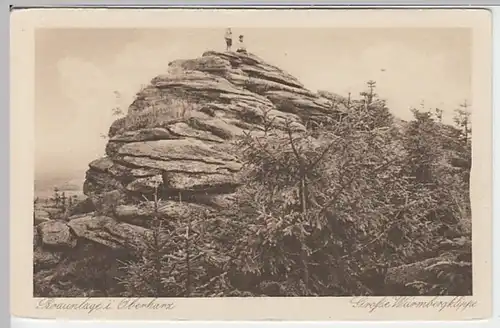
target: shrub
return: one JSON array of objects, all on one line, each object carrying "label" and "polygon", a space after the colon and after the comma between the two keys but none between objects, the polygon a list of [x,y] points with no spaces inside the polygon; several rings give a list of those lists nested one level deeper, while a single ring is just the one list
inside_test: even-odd
[{"label": "shrub", "polygon": [[213,296],[221,296],[225,293],[233,290],[228,288],[229,284],[227,274],[223,269],[227,259],[217,251],[214,240],[218,235],[208,227],[213,219],[207,216],[195,217],[190,217],[185,221],[163,221],[158,214],[158,208],[161,201],[157,189],[154,195],[152,225],[152,229],[144,237],[145,243],[142,249],[137,250],[137,260],[122,262],[122,269],[128,274],[120,281],[126,290],[125,295],[137,297],[177,297],[190,296],[194,297]]},{"label": "shrub", "polygon": [[[452,166],[454,157],[470,161],[470,129],[469,123],[453,127],[442,124],[439,117],[421,110],[413,110],[414,119],[407,123],[395,122],[384,103],[374,92],[375,82],[369,82],[370,91],[362,94],[362,100],[348,98],[344,106],[349,110],[342,119],[332,119],[304,131],[296,128],[291,120],[278,124],[264,115],[262,119],[263,131],[246,133],[234,145],[244,165],[241,175],[244,184],[237,191],[234,206],[219,212],[176,220],[162,220],[157,213],[161,201],[156,193],[152,230],[144,236],[145,243],[133,258],[123,263],[122,295],[143,297],[293,296],[334,296],[399,294],[410,295],[466,295],[472,292],[471,248],[470,243],[470,211],[468,181],[470,166]],[[130,116],[130,127],[159,124],[167,119],[186,119],[190,112],[151,112],[147,110]],[[402,271],[402,286],[389,286],[387,274]]]},{"label": "shrub", "polygon": [[178,121],[183,121],[188,119],[192,116],[193,112],[197,111],[197,106],[192,104],[193,103],[178,97],[162,97],[161,101],[147,106],[143,110],[130,113],[126,116],[117,122],[118,126],[114,126],[113,131],[110,130],[111,137],[124,131],[131,131],[146,128],[159,127],[166,123]]}]

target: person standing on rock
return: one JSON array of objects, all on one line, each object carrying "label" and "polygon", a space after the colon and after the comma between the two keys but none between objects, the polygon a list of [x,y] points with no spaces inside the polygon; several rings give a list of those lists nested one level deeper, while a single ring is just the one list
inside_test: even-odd
[{"label": "person standing on rock", "polygon": [[241,35],[239,37],[239,42],[237,52],[240,53],[247,53],[245,44],[244,43],[244,37],[245,36]]},{"label": "person standing on rock", "polygon": [[226,47],[226,51],[231,51],[232,43],[232,33],[231,28],[227,28],[225,34]]}]

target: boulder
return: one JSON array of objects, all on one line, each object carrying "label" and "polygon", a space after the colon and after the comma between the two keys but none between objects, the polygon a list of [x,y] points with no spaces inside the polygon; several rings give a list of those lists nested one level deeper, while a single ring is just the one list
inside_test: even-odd
[{"label": "boulder", "polygon": [[91,199],[87,197],[85,197],[85,198],[79,201],[74,205],[70,211],[70,216],[75,215],[88,213],[92,212],[96,210],[95,206]]},{"label": "boulder", "polygon": [[142,129],[134,131],[129,131],[111,138],[110,141],[115,142],[127,142],[150,141],[159,140],[178,139],[179,136],[164,128],[156,127],[154,128],[150,128]]},{"label": "boulder", "polygon": [[195,139],[183,139],[181,140],[170,140],[172,141],[163,140],[143,142],[138,142],[130,143],[122,147],[119,151],[119,155],[124,156],[145,157],[167,161],[178,160],[188,160],[219,164],[224,164],[227,162],[233,162],[237,161],[236,157],[223,152],[222,149],[217,149],[216,145],[207,144]]},{"label": "boulder", "polygon": [[187,191],[211,193],[218,193],[222,194],[234,191],[237,187],[241,185],[241,182],[238,175],[234,174],[210,173],[205,172],[199,173],[173,172],[168,172],[163,175],[164,188],[169,190],[178,191]]},{"label": "boulder", "polygon": [[213,134],[209,131],[200,130],[192,127],[185,122],[178,122],[169,126],[169,130],[176,135],[180,137],[197,139],[210,142],[214,142],[221,143],[225,140]]},{"label": "boulder", "polygon": [[43,222],[49,221],[51,216],[49,212],[43,209],[39,208],[35,208],[34,211],[34,225],[37,225]]},{"label": "boulder", "polygon": [[213,208],[207,206],[184,202],[172,201],[160,201],[155,212],[154,202],[133,205],[133,204],[120,206],[116,209],[115,214],[117,220],[144,227],[149,228],[154,217],[167,221],[187,221],[195,216],[202,216],[213,212]]},{"label": "boulder", "polygon": [[396,267],[390,268],[387,271],[385,279],[385,285],[393,287],[404,286],[414,282],[432,280],[432,278],[436,276],[436,270],[440,266],[455,265],[457,262],[457,254],[445,254],[441,256]]},{"label": "boulder", "polygon": [[76,246],[77,240],[72,234],[68,226],[65,222],[61,221],[53,220],[41,223],[37,226],[40,237],[43,245],[47,246],[64,247],[72,248]]},{"label": "boulder", "polygon": [[127,185],[126,189],[131,192],[145,194],[153,194],[159,186],[160,188],[163,183],[163,179],[162,175],[155,175],[157,176],[146,177],[137,179]]},{"label": "boulder", "polygon": [[34,270],[36,272],[40,270],[50,269],[56,266],[61,261],[63,254],[62,252],[49,251],[44,249],[41,247],[36,247],[33,252]]},{"label": "boulder", "polygon": [[148,230],[142,227],[116,221],[112,218],[104,216],[88,216],[75,219],[68,222],[69,227],[77,237],[84,239],[112,248],[130,248],[134,249],[142,246],[144,242],[144,235]]}]

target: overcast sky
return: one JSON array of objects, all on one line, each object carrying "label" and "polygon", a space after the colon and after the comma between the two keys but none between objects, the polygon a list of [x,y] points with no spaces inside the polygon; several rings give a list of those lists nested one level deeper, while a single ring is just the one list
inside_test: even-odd
[{"label": "overcast sky", "polygon": [[[225,50],[224,30],[198,29],[139,30],[123,29],[62,29],[58,30],[38,30],[36,34],[36,74],[35,78],[36,102],[36,177],[65,171],[84,172],[89,162],[103,155],[106,141],[99,136],[106,132],[114,119],[110,110],[117,105],[126,108],[139,88],[157,75],[165,72],[170,61],[198,57],[206,50]],[[377,92],[384,98],[395,115],[405,119],[410,118],[409,108],[419,106],[423,100],[427,106],[444,108],[447,121],[451,119],[453,109],[466,99],[471,103],[471,35],[469,30],[461,29],[335,29],[233,29],[233,35],[244,34],[248,50],[268,62],[276,65],[295,76],[310,90],[326,90],[345,95],[349,92],[356,94],[363,90],[365,81],[372,79],[377,81]],[[115,99],[114,90],[123,95],[119,104]]]}]

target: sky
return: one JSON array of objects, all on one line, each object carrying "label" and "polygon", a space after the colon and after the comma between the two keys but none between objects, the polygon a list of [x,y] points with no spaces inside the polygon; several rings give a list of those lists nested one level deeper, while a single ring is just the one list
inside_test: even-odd
[{"label": "sky", "polygon": [[[86,29],[38,29],[35,38],[35,141],[36,178],[86,172],[89,162],[104,155],[106,140],[101,137],[116,118],[112,116],[112,108],[119,106],[126,110],[141,86],[148,84],[152,78],[167,71],[168,63],[174,60],[200,57],[207,50],[225,51],[224,29]],[[419,107],[422,102],[429,108],[439,107],[445,111],[444,120],[451,121],[454,109],[465,100],[472,105],[471,92],[471,31],[466,29],[404,29],[400,28],[384,29],[339,28],[271,29],[233,29],[233,35],[245,34],[245,43],[249,51],[295,76],[310,90],[327,90],[344,96],[350,92],[355,95],[364,90],[366,80],[377,81],[377,92],[395,115],[403,119],[411,118],[410,107]],[[120,99],[116,98],[114,91],[120,92]]]}]

